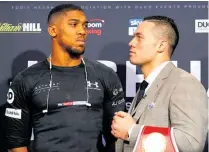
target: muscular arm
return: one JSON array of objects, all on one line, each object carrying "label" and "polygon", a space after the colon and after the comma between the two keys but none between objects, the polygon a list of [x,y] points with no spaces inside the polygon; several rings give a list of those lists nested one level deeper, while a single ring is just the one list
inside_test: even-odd
[{"label": "muscular arm", "polygon": [[25,149],[25,147],[29,144],[30,140],[31,132],[32,131],[30,117],[30,112],[28,102],[26,86],[23,78],[19,73],[14,79],[10,87],[8,93],[8,97],[5,112],[5,117],[4,121],[5,127],[5,135],[6,145],[7,149],[12,149],[12,152],[20,151]]},{"label": "muscular arm", "polygon": [[107,89],[106,94],[106,99],[104,102],[104,123],[103,127],[105,139],[106,139],[107,151],[109,152],[114,150],[116,138],[111,134],[111,126],[114,114],[116,112],[125,110],[125,103],[124,94],[123,90],[122,85],[119,78],[116,73],[112,70],[111,70],[107,79],[106,80],[106,85]]}]

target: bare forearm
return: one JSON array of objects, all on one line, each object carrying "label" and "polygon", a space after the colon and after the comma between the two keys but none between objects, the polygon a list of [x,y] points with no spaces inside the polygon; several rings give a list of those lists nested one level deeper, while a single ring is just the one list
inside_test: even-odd
[{"label": "bare forearm", "polygon": [[21,147],[19,148],[15,148],[8,151],[10,152],[28,152],[27,147]]}]

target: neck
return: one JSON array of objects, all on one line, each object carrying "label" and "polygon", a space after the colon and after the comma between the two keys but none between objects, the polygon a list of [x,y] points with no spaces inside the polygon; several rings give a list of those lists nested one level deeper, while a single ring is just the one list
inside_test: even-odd
[{"label": "neck", "polygon": [[61,46],[57,45],[55,46],[54,42],[53,44],[52,42],[52,54],[50,59],[47,59],[50,61],[51,59],[52,65],[66,67],[71,67],[79,65],[81,62],[82,56],[78,57],[79,58],[74,58],[70,56],[68,52],[64,50]]},{"label": "neck", "polygon": [[149,63],[141,65],[140,68],[141,66],[141,70],[144,75],[144,79],[146,79],[151,72],[155,70],[158,66],[164,62],[169,61],[171,60],[168,59],[163,59],[165,60],[157,61],[153,61]]}]

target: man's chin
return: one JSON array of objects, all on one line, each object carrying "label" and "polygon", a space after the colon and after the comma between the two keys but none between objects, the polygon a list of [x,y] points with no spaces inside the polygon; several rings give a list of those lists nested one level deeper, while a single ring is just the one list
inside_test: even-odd
[{"label": "man's chin", "polygon": [[85,46],[83,45],[79,45],[81,46],[78,46],[74,48],[73,47],[73,51],[75,51],[75,52],[83,54],[85,50]]},{"label": "man's chin", "polygon": [[77,49],[73,52],[76,53],[79,55],[80,55],[84,54],[85,50],[85,48],[81,48],[83,49]]},{"label": "man's chin", "polygon": [[134,60],[130,57],[129,60],[131,64],[136,65],[136,61]]},{"label": "man's chin", "polygon": [[134,60],[129,59],[130,63],[134,65],[141,66],[143,64]]},{"label": "man's chin", "polygon": [[74,58],[79,58],[80,56],[84,54],[84,50],[77,50],[79,49],[75,50],[68,51],[69,55]]}]

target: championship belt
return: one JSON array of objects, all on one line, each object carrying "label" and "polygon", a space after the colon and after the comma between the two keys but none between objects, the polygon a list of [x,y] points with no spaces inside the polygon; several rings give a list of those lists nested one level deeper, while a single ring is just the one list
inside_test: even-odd
[{"label": "championship belt", "polygon": [[175,141],[173,132],[173,128],[151,127],[153,126],[142,126],[141,130],[139,133],[133,152],[179,152]]}]

